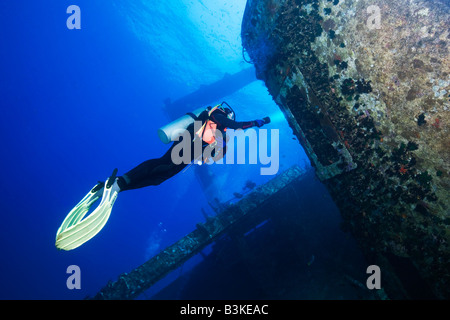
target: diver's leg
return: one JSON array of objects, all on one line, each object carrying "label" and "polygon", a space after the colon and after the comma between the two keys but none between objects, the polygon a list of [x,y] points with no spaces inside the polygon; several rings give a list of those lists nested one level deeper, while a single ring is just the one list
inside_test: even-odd
[{"label": "diver's leg", "polygon": [[118,183],[121,191],[129,190],[158,185],[177,174],[188,165],[183,163],[177,165],[173,163],[171,155],[173,148],[179,143],[174,143],[170,149],[160,158],[148,160],[142,163],[119,178]]}]

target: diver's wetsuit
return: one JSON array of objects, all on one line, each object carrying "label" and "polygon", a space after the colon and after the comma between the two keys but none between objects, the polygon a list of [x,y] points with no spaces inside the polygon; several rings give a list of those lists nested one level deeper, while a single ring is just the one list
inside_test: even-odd
[{"label": "diver's wetsuit", "polygon": [[[171,156],[172,151],[175,146],[184,141],[181,137],[180,141],[174,142],[168,151],[160,158],[148,160],[144,162],[120,177],[118,183],[121,191],[129,190],[158,185],[182,171],[188,164],[182,163],[177,165],[173,163]],[[211,115],[210,120],[217,124],[217,130],[220,130],[226,142],[225,133],[225,129],[228,128],[236,130],[239,129],[246,129],[255,126],[255,121],[242,122],[238,122],[231,120],[220,110],[216,110]],[[198,118],[203,123],[208,120],[208,114],[205,110]],[[190,133],[190,137],[194,137],[194,123],[187,129]],[[191,139],[191,161],[194,161],[194,144]],[[209,145],[203,142],[203,150]],[[223,156],[226,151],[225,145],[223,148]]]}]

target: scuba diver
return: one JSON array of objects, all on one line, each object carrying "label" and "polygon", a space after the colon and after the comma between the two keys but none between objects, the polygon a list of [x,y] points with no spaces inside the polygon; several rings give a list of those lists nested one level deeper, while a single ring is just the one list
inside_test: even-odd
[{"label": "scuba diver", "polygon": [[[226,129],[243,130],[253,127],[261,127],[265,124],[270,123],[270,118],[241,122],[236,121],[235,112],[225,101],[215,107],[201,108],[189,113],[158,130],[159,137],[165,143],[174,143],[162,157],[145,161],[121,176],[117,176],[118,169],[114,170],[111,176],[104,182],[99,182],[69,213],[58,230],[55,244],[58,249],[71,250],[80,246],[96,235],[104,226],[109,218],[114,203],[119,193],[124,191],[158,185],[172,177],[194,163],[201,164],[209,159],[203,159],[203,154],[210,154],[215,161],[221,159],[226,153],[227,148],[226,144],[227,140]],[[102,196],[100,204],[89,216],[84,219],[91,206]],[[179,157],[190,161],[174,161],[174,156]],[[188,153],[181,156],[178,149],[185,146],[181,151]],[[196,148],[196,144],[201,146],[201,154]],[[208,153],[204,152],[209,148]]]}]

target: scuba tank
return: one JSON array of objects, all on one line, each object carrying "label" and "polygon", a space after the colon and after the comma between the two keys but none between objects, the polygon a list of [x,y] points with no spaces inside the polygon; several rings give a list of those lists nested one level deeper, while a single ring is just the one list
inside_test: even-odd
[{"label": "scuba tank", "polygon": [[201,113],[205,111],[205,107],[199,108],[195,110],[191,113],[185,115],[162,127],[158,131],[158,135],[160,139],[163,143],[168,144],[179,139],[179,138],[190,125],[194,123],[194,119],[193,114],[195,117],[199,117]]},{"label": "scuba tank", "polygon": [[223,105],[226,105],[228,110],[232,116],[232,120],[235,120],[235,113],[233,109],[226,102],[222,102],[222,103],[213,108],[212,107],[204,108],[199,108],[190,113],[189,113],[158,129],[158,135],[160,139],[163,143],[168,144],[174,141],[178,141],[179,137],[182,136],[186,129],[205,111],[211,113],[218,108],[225,112]]}]

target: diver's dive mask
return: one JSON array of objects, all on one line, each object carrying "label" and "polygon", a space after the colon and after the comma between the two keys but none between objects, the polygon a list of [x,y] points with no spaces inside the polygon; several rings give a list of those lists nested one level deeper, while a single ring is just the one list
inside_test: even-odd
[{"label": "diver's dive mask", "polygon": [[[226,114],[228,119],[235,121],[236,120],[236,116],[234,111],[228,103],[224,101],[221,105],[222,108]],[[228,107],[224,107],[225,104]]]},{"label": "diver's dive mask", "polygon": [[235,115],[233,111],[227,108],[225,108],[225,111],[227,115],[227,118],[231,120],[235,120]]}]

